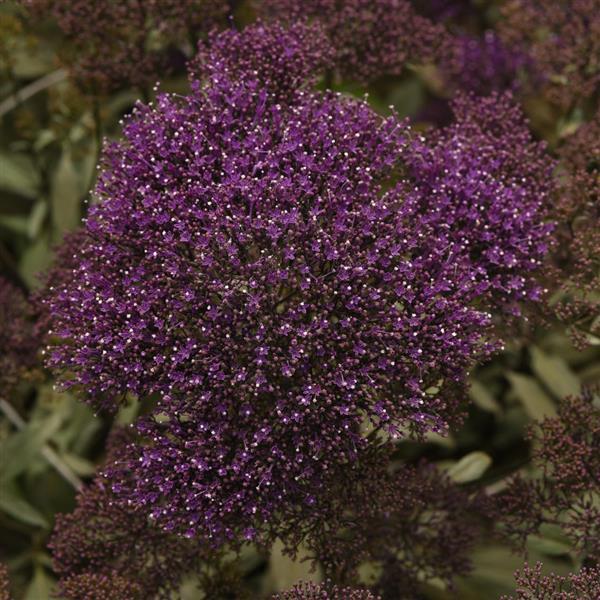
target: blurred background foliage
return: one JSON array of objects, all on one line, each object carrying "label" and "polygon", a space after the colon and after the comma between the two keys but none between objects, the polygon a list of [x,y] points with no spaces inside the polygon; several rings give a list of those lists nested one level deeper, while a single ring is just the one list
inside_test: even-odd
[{"label": "blurred background foliage", "polygon": [[[152,90],[120,89],[101,97],[91,97],[79,88],[59,59],[64,41],[53,22],[30,18],[15,2],[0,3],[0,260],[2,274],[29,295],[40,283],[39,275],[53,262],[53,249],[66,232],[79,228],[95,178],[103,138],[119,136],[119,122],[138,98],[150,98]],[[104,440],[113,423],[97,415],[69,394],[57,391],[41,360],[36,368],[28,370],[17,384],[0,391],[3,415],[0,419],[0,561],[8,565],[15,599],[40,600],[50,597],[54,581],[51,559],[46,546],[55,514],[72,510],[76,487],[91,477],[102,457]],[[523,433],[531,420],[555,413],[558,399],[579,392],[584,385],[594,389],[600,381],[600,347],[594,345],[582,351],[576,350],[562,329],[533,327],[493,360],[473,370],[470,409],[463,427],[446,438],[431,436],[426,444],[406,443],[401,451],[408,457],[426,456],[446,468],[458,483],[499,490],[510,473],[527,466],[530,449]],[[425,109],[447,95],[440,77],[433,69],[407,69],[402,77],[381,79],[367,89],[354,84],[340,85],[341,91],[357,95],[368,93],[371,103],[383,113],[391,107],[424,128],[429,126]],[[488,539],[475,551],[473,575],[458,582],[458,596],[463,599],[492,598],[514,590],[513,572],[522,565],[522,558],[496,540]],[[275,548],[269,557],[248,549],[240,565],[254,594],[287,588],[300,578],[319,579],[299,560],[292,562]],[[564,114],[544,100],[530,96],[523,101],[536,133],[553,144],[577,125],[580,113]],[[563,574],[578,566],[568,542],[561,532],[550,528],[529,543],[530,560],[542,559],[547,569]],[[498,17],[497,4],[480,1],[478,20],[472,26],[480,29]],[[161,90],[184,92],[188,86],[183,68],[161,82]],[[121,425],[131,422],[139,407],[132,403],[115,418]],[[252,18],[252,9],[240,2],[235,17],[242,23]],[[433,600],[452,597],[445,591],[430,585],[429,595]],[[181,589],[180,598],[196,598],[192,580]],[[190,57],[190,48],[185,45],[178,49],[183,57]]]}]

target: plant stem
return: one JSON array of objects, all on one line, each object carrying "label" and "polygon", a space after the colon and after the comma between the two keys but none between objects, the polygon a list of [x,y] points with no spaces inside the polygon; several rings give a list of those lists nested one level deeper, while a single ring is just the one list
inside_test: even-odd
[{"label": "plant stem", "polygon": [[11,111],[31,97],[49,87],[66,79],[67,75],[67,71],[61,68],[46,75],[26,86],[18,90],[14,94],[0,102],[0,117]]}]

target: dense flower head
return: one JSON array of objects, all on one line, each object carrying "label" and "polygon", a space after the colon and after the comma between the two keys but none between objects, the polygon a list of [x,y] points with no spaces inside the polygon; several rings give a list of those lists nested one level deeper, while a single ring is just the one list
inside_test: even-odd
[{"label": "dense flower head", "polygon": [[435,21],[446,21],[451,19],[455,19],[466,16],[476,12],[475,3],[470,0],[412,0],[416,10]]},{"label": "dense flower head", "polygon": [[60,582],[60,596],[66,600],[141,600],[144,598],[141,587],[138,584],[131,582],[116,574],[101,574],[90,572],[75,575]]},{"label": "dense flower head", "polygon": [[600,273],[598,261],[600,254],[600,230],[598,226],[600,218],[600,111],[588,122],[581,124],[575,133],[566,140],[559,150],[561,161],[561,183],[556,204],[557,221],[561,224],[558,230],[559,242],[554,256],[555,268],[554,279],[560,282],[566,297],[552,308],[562,321],[570,325],[576,342],[583,345],[593,339],[598,332],[598,323],[596,318],[600,312],[600,305],[597,298]]},{"label": "dense flower head", "polygon": [[415,186],[405,191],[425,215],[418,221],[423,232],[427,231],[432,244],[441,245],[469,258],[472,281],[477,283],[477,293],[485,299],[486,304],[510,313],[519,313],[518,303],[529,300],[538,301],[542,295],[542,289],[533,276],[540,268],[552,242],[553,225],[549,220],[549,208],[555,188],[552,175],[555,164],[545,155],[545,144],[533,142],[523,115],[507,93],[478,99],[472,95],[460,95],[453,104],[455,119],[452,125],[436,131],[422,144],[413,144],[405,158]]},{"label": "dense flower head", "polygon": [[566,399],[561,405],[558,416],[546,419],[531,429],[532,459],[539,473],[538,477],[527,479],[521,475],[516,476],[506,490],[498,495],[498,506],[502,515],[501,522],[510,536],[523,545],[528,535],[538,533],[541,527],[549,524],[562,528],[580,552],[597,560],[600,555],[600,511],[597,506],[600,495],[600,412],[589,398]]},{"label": "dense flower head", "polygon": [[410,2],[405,0],[298,0],[258,0],[256,4],[260,14],[290,22],[298,22],[306,19],[318,21],[328,34],[335,51],[335,69],[342,77],[365,82],[384,75],[399,75],[408,63],[423,63],[432,62],[447,51],[450,39],[445,28],[416,13]]},{"label": "dense flower head", "polygon": [[545,161],[507,98],[459,100],[456,124],[428,139],[417,137],[395,115],[383,120],[367,104],[331,93],[296,92],[283,101],[278,93],[226,73],[195,85],[190,96],[160,95],[155,106],[139,106],[124,127],[124,140],[107,148],[78,263],[53,289],[49,300],[59,344],[52,349],[50,364],[68,371],[67,385],[80,385],[94,405],[112,409],[124,394],[156,398],[156,409],[137,426],[146,443],[133,445],[114,466],[115,489],[167,528],[220,541],[256,535],[256,530],[290,504],[310,506],[328,472],[353,461],[369,441],[360,433],[365,423],[395,436],[443,430],[459,416],[468,366],[492,351],[490,306],[514,312],[519,301],[538,298],[539,291],[531,276],[545,251],[549,228],[543,221]]},{"label": "dense flower head", "polygon": [[[134,598],[169,598],[172,591],[178,589],[182,576],[193,571],[198,571],[202,560],[208,555],[199,544],[173,536],[156,527],[144,513],[123,503],[112,493],[110,485],[99,475],[93,482],[79,493],[75,510],[71,513],[57,515],[55,527],[49,546],[53,552],[53,567],[59,578],[59,587],[67,597],[81,599],[85,590],[94,599],[93,586],[98,584],[98,590],[105,589],[115,594],[119,590],[129,593]],[[123,431],[119,431],[109,438],[107,460],[111,461],[122,452],[123,444],[130,440],[131,436]]]},{"label": "dense flower head", "polygon": [[533,0],[512,0],[503,4],[502,8],[504,19],[500,29],[502,37],[509,46],[519,48],[530,56],[533,62],[534,71],[545,80],[543,90],[548,99],[565,109],[570,109],[580,101],[597,93],[600,85],[600,4],[598,0],[559,0],[551,2],[540,2]]},{"label": "dense flower head", "polygon": [[302,582],[287,591],[274,595],[272,600],[378,600],[378,597],[367,590],[363,590],[348,588],[341,588],[330,583],[318,584],[311,582]]},{"label": "dense flower head", "polygon": [[226,77],[233,81],[242,77],[248,82],[248,78],[256,78],[258,85],[269,90],[273,94],[284,99],[297,90],[315,85],[328,67],[332,67],[333,49],[329,43],[326,35],[319,23],[294,23],[287,29],[276,23],[267,26],[259,22],[249,26],[240,32],[232,30],[221,33],[215,31],[209,37],[207,41],[200,44],[198,53],[189,66],[191,80],[200,80]]},{"label": "dense flower head", "polygon": [[0,600],[11,600],[10,595],[9,576],[7,567],[2,563],[0,563]]},{"label": "dense flower head", "polygon": [[375,451],[362,455],[361,460],[345,471],[332,475],[327,487],[326,497],[315,510],[298,511],[295,519],[292,513],[280,537],[291,553],[301,544],[310,557],[316,560],[327,575],[349,585],[359,584],[361,566],[368,563],[376,574],[367,583],[372,590],[388,600],[412,599],[418,596],[419,584],[436,579],[450,586],[454,578],[471,570],[469,558],[479,527],[475,514],[479,509],[479,496],[471,495],[430,464],[404,465],[390,471],[388,457],[385,452]]},{"label": "dense flower head", "polygon": [[225,0],[23,0],[23,4],[33,9],[36,15],[54,17],[70,45],[65,51],[65,59],[86,91],[97,93],[109,92],[123,86],[138,86],[142,88],[151,86],[169,70],[168,49],[190,33],[197,35],[205,33],[224,20],[229,6]]},{"label": "dense flower head", "polygon": [[566,576],[553,574],[547,575],[542,574],[543,563],[538,563],[533,567],[526,565],[515,574],[517,588],[515,596],[503,596],[502,600],[542,600],[595,600],[600,597],[600,570],[596,568],[582,568],[578,573],[571,573]]},{"label": "dense flower head", "polygon": [[522,52],[515,50],[504,44],[496,32],[487,29],[481,37],[469,34],[463,34],[455,36],[453,52],[448,53],[441,61],[442,71],[446,77],[449,84],[455,86],[459,89],[485,95],[491,92],[517,88],[519,74],[529,63],[528,57]]},{"label": "dense flower head", "polygon": [[37,363],[37,357],[40,344],[40,338],[36,329],[34,316],[32,307],[21,290],[4,278],[0,276],[0,387],[5,390],[16,384],[19,379],[27,370],[31,370]]}]

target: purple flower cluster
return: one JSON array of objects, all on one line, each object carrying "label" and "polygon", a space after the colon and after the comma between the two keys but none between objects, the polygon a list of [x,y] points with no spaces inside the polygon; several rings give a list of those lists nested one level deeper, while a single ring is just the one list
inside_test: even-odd
[{"label": "purple flower cluster", "polygon": [[366,82],[384,75],[399,75],[409,63],[431,63],[449,50],[450,37],[444,27],[418,14],[408,0],[298,0],[258,0],[256,4],[260,15],[290,23],[314,20],[321,24],[328,35],[335,50],[335,69],[344,78]]},{"label": "purple flower cluster", "polygon": [[273,596],[273,600],[377,600],[379,599],[367,590],[362,590],[347,588],[342,588],[326,583],[321,585],[310,582],[306,582],[298,584],[288,591]]},{"label": "purple flower cluster", "polygon": [[471,0],[413,0],[414,7],[422,14],[438,22],[459,18],[476,12],[476,9]]},{"label": "purple flower cluster", "polygon": [[560,282],[564,293],[563,299],[553,307],[560,320],[570,325],[575,342],[580,346],[584,346],[591,340],[595,340],[600,331],[600,324],[596,318],[600,311],[600,305],[597,294],[599,284],[600,230],[598,226],[600,215],[600,110],[590,121],[582,124],[574,134],[567,139],[560,149],[561,167],[561,185],[556,206],[556,219],[561,224],[557,232],[558,243],[554,258],[555,270],[554,279]]},{"label": "purple flower cluster", "polygon": [[531,57],[535,72],[544,79],[543,92],[550,101],[567,110],[572,108],[582,101],[597,94],[600,86],[600,7],[597,0],[559,0],[547,3],[529,0],[512,0],[503,4],[502,8],[504,19],[500,27],[501,36],[507,45],[524,52]]},{"label": "purple flower cluster", "polygon": [[19,289],[7,280],[0,276],[0,388],[5,392],[17,383],[24,373],[34,368],[38,361],[38,352],[40,344],[40,339],[34,323],[32,307]]},{"label": "purple flower cluster", "polygon": [[[383,120],[366,104],[331,93],[291,92],[289,84],[307,77],[298,53],[280,63],[268,56],[264,88],[257,77],[237,77],[255,59],[238,55],[222,73],[208,65],[209,80],[195,83],[189,97],[161,95],[154,106],[139,106],[124,127],[124,140],[107,148],[96,192],[99,204],[91,208],[79,262],[67,276],[57,278],[48,302],[59,343],[52,350],[50,364],[72,374],[66,384],[81,386],[95,405],[114,408],[125,393],[157,400],[153,413],[137,425],[147,444],[136,444],[111,469],[117,491],[167,529],[220,541],[255,537],[266,521],[273,526],[285,506],[312,506],[327,475],[354,461],[369,441],[361,432],[367,424],[394,436],[444,430],[460,413],[466,369],[492,350],[490,306],[515,313],[519,302],[540,297],[533,275],[545,253],[551,226],[544,224],[549,165],[508,97],[463,98],[456,104],[456,123],[426,139],[418,136],[394,116]],[[265,43],[284,34],[257,26],[255,46],[277,54],[284,43]],[[281,87],[273,81],[283,63],[289,71]],[[245,34],[225,34],[231,45],[240,48]],[[290,48],[299,40],[297,29],[290,34]],[[223,64],[219,48],[211,54]]]},{"label": "purple flower cluster", "polygon": [[480,37],[467,34],[457,35],[454,41],[454,51],[445,56],[442,60],[443,71],[447,78],[450,85],[454,85],[459,89],[485,95],[495,91],[514,89],[518,86],[518,74],[530,64],[527,55],[504,44],[498,35],[492,30],[488,30]]},{"label": "purple flower cluster", "polygon": [[101,574],[90,572],[76,575],[68,578],[61,582],[60,588],[61,598],[68,600],[143,600],[144,596],[141,587],[116,574]]},{"label": "purple flower cluster", "polygon": [[0,600],[10,600],[9,576],[7,567],[2,563],[0,563]]},{"label": "purple flower cluster", "polygon": [[[90,598],[99,598],[94,593],[94,585],[98,591],[105,589],[111,591],[114,597],[122,600],[129,596],[117,597],[117,590],[134,598],[170,598],[172,591],[178,589],[182,576],[193,571],[198,571],[202,560],[208,555],[199,543],[173,536],[156,527],[143,512],[120,501],[112,492],[108,483],[99,475],[95,480],[78,495],[76,508],[72,513],[57,515],[55,528],[49,546],[53,552],[53,567],[59,578],[59,588],[63,596],[79,600],[86,597],[84,593],[91,594]],[[109,440],[108,462],[121,452],[122,445],[131,438],[120,431]]]},{"label": "purple flower cluster", "polygon": [[94,93],[106,93],[123,86],[137,86],[143,88],[151,86],[169,70],[168,49],[190,33],[201,35],[225,20],[229,4],[224,0],[22,0],[36,15],[53,17],[66,37],[68,45],[64,50],[64,57],[76,78],[86,91]]},{"label": "purple flower cluster", "polygon": [[502,522],[507,533],[523,547],[528,535],[538,533],[541,526],[548,523],[563,529],[579,552],[595,561],[600,557],[600,510],[597,505],[600,495],[600,411],[588,398],[564,400],[557,417],[547,418],[529,432],[533,445],[532,459],[540,474],[532,480],[520,475],[516,476],[506,490],[499,495],[497,500]]},{"label": "purple flower cluster", "polygon": [[327,576],[347,585],[359,585],[361,568],[365,563],[375,567],[368,586],[385,600],[411,599],[418,597],[420,584],[430,580],[442,581],[451,587],[454,578],[471,570],[469,557],[479,526],[474,513],[480,512],[480,500],[455,484],[433,466],[424,462],[414,466],[404,465],[390,472],[388,453],[376,450],[364,454],[359,461],[343,472],[332,475],[326,486],[324,497],[315,509],[294,512],[290,510],[286,526],[279,534],[290,554],[302,543],[309,556],[321,566]]},{"label": "purple flower cluster", "polygon": [[542,572],[543,564],[537,563],[533,568],[526,564],[520,572],[515,573],[517,585],[516,596],[503,596],[501,600],[533,600],[594,600],[600,597],[600,568],[583,568],[578,572],[563,576],[553,574],[545,576]]},{"label": "purple flower cluster", "polygon": [[258,23],[249,26],[240,32],[232,30],[220,33],[214,31],[205,43],[201,43],[198,54],[189,64],[190,77],[192,81],[228,79],[233,82],[243,77],[249,86],[249,79],[255,79],[258,86],[283,100],[294,94],[297,90],[313,86],[328,68],[332,67],[334,53],[325,33],[318,23],[308,25],[304,23],[295,23],[286,28],[276,23],[265,25]]}]

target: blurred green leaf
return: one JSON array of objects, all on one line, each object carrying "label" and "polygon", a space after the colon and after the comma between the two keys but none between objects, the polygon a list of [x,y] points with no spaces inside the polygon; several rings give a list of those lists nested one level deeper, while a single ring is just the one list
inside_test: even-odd
[{"label": "blurred green leaf", "polygon": [[37,198],[39,191],[39,175],[31,159],[23,154],[11,153],[0,151],[0,189],[15,193],[27,198]]},{"label": "blurred green leaf", "polygon": [[552,416],[556,415],[556,408],[552,400],[536,380],[532,377],[513,372],[506,374],[516,395],[522,403],[526,411],[531,418],[535,420],[541,420],[548,416]]},{"label": "blurred green leaf", "polygon": [[52,263],[52,253],[50,249],[50,243],[45,235],[40,237],[33,244],[32,243],[22,255],[19,264],[19,270],[23,279],[30,288],[35,288],[40,284],[39,275]]},{"label": "blurred green leaf", "polygon": [[30,239],[35,239],[41,231],[48,209],[47,203],[41,200],[34,204],[33,208],[29,216],[27,232]]},{"label": "blurred green leaf", "polygon": [[2,215],[0,218],[0,227],[3,227],[19,235],[27,236],[29,232],[29,217],[25,216],[13,215]]},{"label": "blurred green leaf", "polygon": [[79,224],[81,215],[80,196],[80,184],[77,172],[76,172],[70,150],[64,147],[59,163],[52,179],[51,192],[52,218],[53,223],[58,234],[75,229]]},{"label": "blurred green leaf", "polygon": [[501,413],[502,409],[494,397],[482,383],[472,379],[469,390],[469,395],[471,399],[476,405],[484,410],[497,414]]},{"label": "blurred green leaf", "polygon": [[49,46],[38,39],[38,43],[35,48],[30,45],[24,45],[20,48],[15,50],[11,58],[13,62],[13,69],[14,75],[20,79],[34,79],[44,75],[55,68],[55,58],[53,52]]},{"label": "blurred green leaf", "polygon": [[0,484],[0,509],[14,518],[26,524],[44,528],[48,528],[49,524],[45,517],[34,507],[26,501],[17,485],[13,482],[2,481]]},{"label": "blurred green leaf", "polygon": [[23,600],[47,600],[51,597],[54,581],[47,573],[45,569],[42,566],[38,565],[35,569],[33,578],[24,596]]},{"label": "blurred green leaf", "polygon": [[278,539],[271,548],[270,565],[270,584],[273,590],[279,591],[288,589],[301,580],[318,582],[322,581],[322,574],[318,571],[312,572],[310,561],[301,560],[306,556],[306,552],[301,547],[295,560],[293,560],[288,556],[283,553],[283,545]]},{"label": "blurred green leaf", "polygon": [[579,379],[563,359],[557,356],[547,354],[537,347],[533,345],[530,350],[532,361],[532,368],[534,372],[538,377],[547,387],[558,400],[567,396],[575,396],[579,394],[581,390],[581,385]]},{"label": "blurred green leaf", "polygon": [[62,415],[55,413],[49,415],[46,419],[40,422],[32,422],[26,425],[24,429],[12,435],[4,441],[0,450],[0,482],[4,482],[14,478],[24,471],[39,454],[42,447],[47,441],[58,429],[62,422]]},{"label": "blurred green leaf", "polygon": [[546,555],[551,556],[559,556],[569,554],[572,548],[571,544],[557,539],[553,539],[549,537],[538,535],[530,535],[527,541],[527,544],[529,548]]},{"label": "blurred green leaf", "polygon": [[483,452],[479,451],[475,451],[468,454],[463,457],[448,470],[448,476],[458,483],[467,483],[479,479],[483,474],[492,464],[492,460],[490,456]]},{"label": "blurred green leaf", "polygon": [[61,454],[61,458],[78,476],[88,477],[92,475],[96,472],[96,467],[92,462],[74,454],[70,453]]}]

